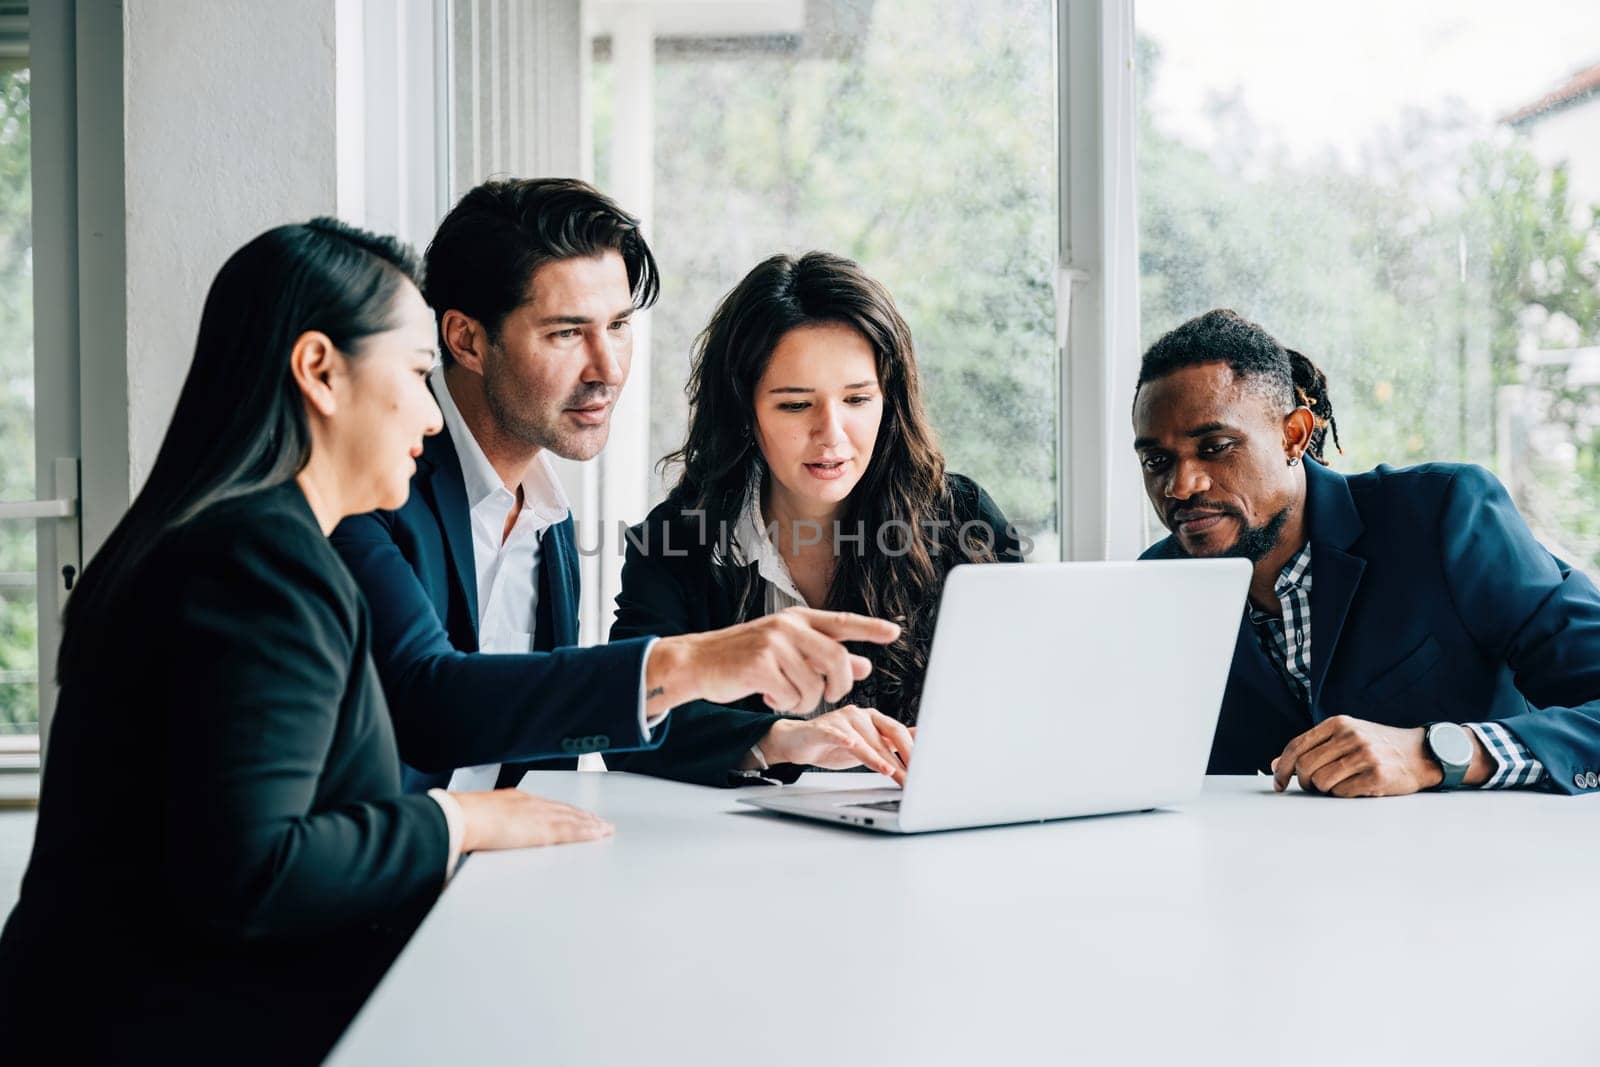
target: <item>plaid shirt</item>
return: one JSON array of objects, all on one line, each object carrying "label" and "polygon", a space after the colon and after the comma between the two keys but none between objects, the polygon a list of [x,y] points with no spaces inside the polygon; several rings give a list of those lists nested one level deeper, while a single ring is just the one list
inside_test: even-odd
[{"label": "plaid shirt", "polygon": [[[1247,605],[1249,618],[1265,652],[1291,690],[1308,706],[1310,701],[1312,553],[1309,541],[1282,570],[1274,585],[1274,593],[1278,597],[1281,615],[1272,615]],[[1464,724],[1477,735],[1497,766],[1482,788],[1509,788],[1538,784],[1545,776],[1545,768],[1518,739],[1498,722]]]}]

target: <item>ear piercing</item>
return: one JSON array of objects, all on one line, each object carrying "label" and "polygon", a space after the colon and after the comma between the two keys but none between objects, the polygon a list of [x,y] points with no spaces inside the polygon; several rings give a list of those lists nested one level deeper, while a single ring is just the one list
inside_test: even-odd
[{"label": "ear piercing", "polygon": [[1298,466],[1300,462],[1300,456],[1290,456],[1287,460],[1287,466],[1292,468]]}]

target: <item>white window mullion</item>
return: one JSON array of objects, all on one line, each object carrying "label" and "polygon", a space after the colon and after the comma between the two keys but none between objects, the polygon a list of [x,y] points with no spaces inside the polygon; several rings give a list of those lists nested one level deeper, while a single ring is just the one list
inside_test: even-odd
[{"label": "white window mullion", "polygon": [[1139,357],[1137,218],[1134,191],[1136,112],[1132,0],[1084,0],[1059,5],[1059,140],[1062,198],[1057,330],[1061,351],[1059,462],[1059,507],[1063,531],[1062,558],[1083,560],[1132,558],[1142,547],[1142,487],[1131,448],[1130,410]]}]

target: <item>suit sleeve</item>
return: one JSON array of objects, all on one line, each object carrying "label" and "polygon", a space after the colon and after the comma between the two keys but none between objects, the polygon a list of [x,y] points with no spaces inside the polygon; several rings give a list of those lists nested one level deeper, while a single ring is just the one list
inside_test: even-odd
[{"label": "suit sleeve", "polygon": [[423,772],[442,772],[458,767],[573,755],[576,738],[604,734],[619,749],[653,746],[668,732],[658,728],[654,741],[641,734],[639,683],[649,642],[648,637],[589,648],[568,647],[549,652],[494,654],[461,652],[454,647],[427,594],[393,536],[391,515],[373,513],[347,519],[333,532],[332,541],[366,597],[373,619],[373,654],[389,703],[402,760]]},{"label": "suit sleeve", "polygon": [[[672,726],[663,743],[656,750],[605,756],[608,768],[658,776],[698,784],[724,786],[744,781],[733,773],[753,745],[757,744],[779,717],[696,700],[673,709],[670,718]],[[615,619],[610,636],[612,642],[633,640],[645,635],[665,637],[691,632],[686,592],[663,558],[642,552],[631,539],[627,548]]]},{"label": "suit sleeve", "polygon": [[1600,592],[1588,577],[1557,560],[1537,541],[1499,481],[1481,468],[1469,467],[1455,475],[1447,492],[1438,534],[1446,580],[1457,611],[1483,653],[1510,665],[1516,686],[1534,709],[1499,721],[1544,767],[1555,790],[1575,793],[1574,777],[1600,768]]},{"label": "suit sleeve", "polygon": [[299,937],[413,916],[429,904],[442,886],[448,843],[446,821],[432,798],[395,794],[326,807],[318,803],[319,789],[336,761],[367,757],[393,761],[393,746],[351,733],[340,711],[354,671],[367,671],[366,659],[356,660],[355,606],[342,599],[323,571],[308,563],[311,531],[276,530],[285,543],[273,544],[267,529],[248,543],[217,543],[189,556],[183,587],[172,591],[180,605],[169,637],[175,660],[184,663],[182,702],[169,710],[166,742],[177,776],[164,785],[162,863],[175,914],[187,916],[209,936],[225,940]]}]

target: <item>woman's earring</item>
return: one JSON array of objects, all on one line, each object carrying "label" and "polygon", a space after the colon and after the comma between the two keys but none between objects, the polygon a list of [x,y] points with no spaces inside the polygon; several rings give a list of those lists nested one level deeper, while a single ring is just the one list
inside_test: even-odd
[{"label": "woman's earring", "polygon": [[1292,468],[1298,466],[1300,460],[1300,456],[1290,456],[1287,460],[1287,465]]}]

